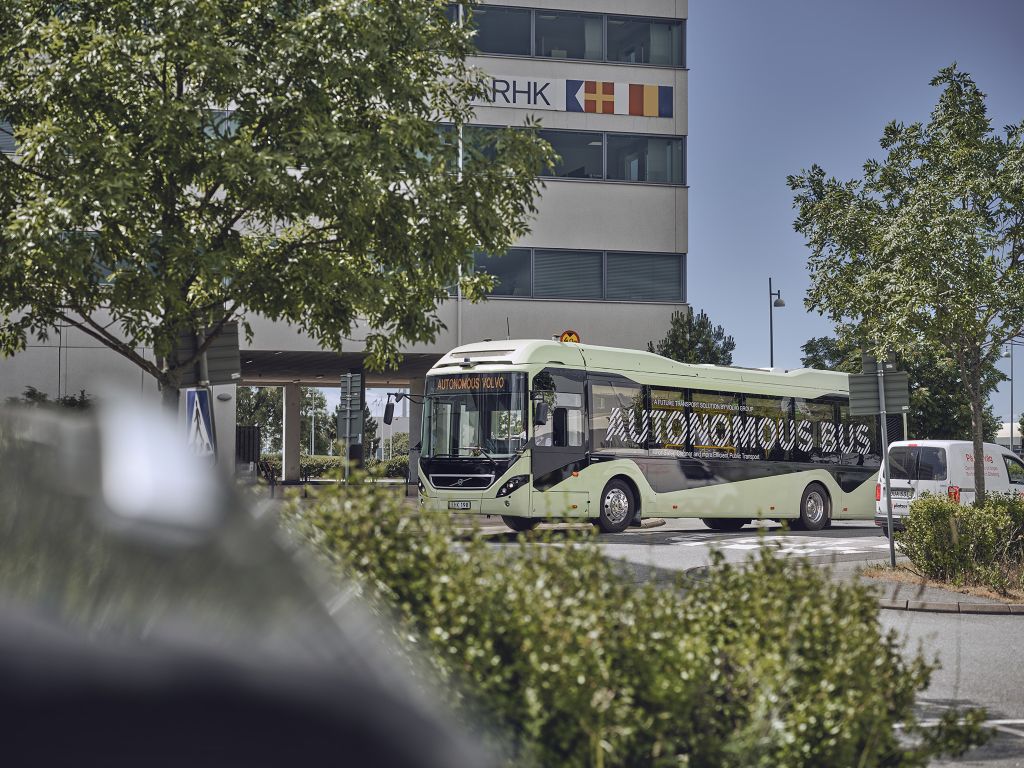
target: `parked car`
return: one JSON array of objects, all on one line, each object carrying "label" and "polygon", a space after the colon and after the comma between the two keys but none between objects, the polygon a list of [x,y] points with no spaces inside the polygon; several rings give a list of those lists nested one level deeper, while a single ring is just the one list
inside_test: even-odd
[{"label": "parked car", "polygon": [[[894,441],[889,447],[889,456],[893,525],[894,530],[903,530],[902,518],[908,514],[911,501],[927,493],[946,496],[961,504],[972,504],[976,497],[974,473],[975,460],[973,443],[967,441],[945,440]],[[992,493],[1024,493],[1024,461],[1008,449],[996,444],[984,443],[984,455],[986,491]],[[875,496],[876,500],[875,523],[889,536],[887,516],[884,472],[880,467]]]}]

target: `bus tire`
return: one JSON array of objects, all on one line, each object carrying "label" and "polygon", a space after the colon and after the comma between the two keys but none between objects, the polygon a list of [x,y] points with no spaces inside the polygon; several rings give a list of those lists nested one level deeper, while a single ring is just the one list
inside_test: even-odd
[{"label": "bus tire", "polygon": [[752,519],[720,518],[700,518],[706,527],[716,531],[731,532],[739,531],[746,525],[750,523]]},{"label": "bus tire", "polygon": [[605,486],[600,498],[598,524],[602,531],[606,533],[619,533],[626,529],[635,516],[637,509],[635,496],[629,484],[620,478],[614,478]]},{"label": "bus tire", "polygon": [[534,529],[542,521],[538,518],[529,518],[501,515],[503,521],[511,530],[518,532],[526,532]]},{"label": "bus tire", "polygon": [[809,484],[805,489],[801,497],[799,517],[793,521],[792,527],[797,530],[818,531],[828,526],[830,522],[831,508],[831,501],[827,491],[820,483],[815,482]]}]

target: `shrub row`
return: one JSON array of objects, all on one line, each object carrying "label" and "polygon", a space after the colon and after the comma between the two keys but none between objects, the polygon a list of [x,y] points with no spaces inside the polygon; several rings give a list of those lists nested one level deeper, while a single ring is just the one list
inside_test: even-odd
[{"label": "shrub row", "polygon": [[[300,459],[300,470],[303,475],[313,478],[318,478],[337,475],[342,469],[342,461],[340,456],[302,455]],[[367,463],[367,470],[374,474],[392,478],[408,478],[409,455],[400,455],[383,462],[371,458]],[[282,460],[280,454],[262,454],[261,459],[269,463],[275,473],[280,474]]]},{"label": "shrub row", "polygon": [[931,578],[958,585],[983,585],[1004,593],[1011,587],[1024,588],[1024,500],[1017,497],[989,494],[983,506],[960,505],[942,496],[925,496],[912,502],[908,516],[904,520],[905,530],[896,534],[896,541],[917,569]]},{"label": "shrub row", "polygon": [[923,728],[914,717],[915,696],[926,688],[932,668],[921,656],[905,660],[897,634],[881,630],[874,595],[863,586],[839,584],[805,561],[762,554],[739,568],[717,561],[705,584],[678,582],[671,589],[637,585],[624,568],[604,558],[594,536],[553,532],[520,537],[510,546],[487,544],[479,535],[457,539],[447,515],[411,514],[393,494],[367,483],[330,490],[313,505],[289,510],[286,525],[397,620],[394,635],[424,650],[448,704],[466,721],[497,737],[508,764],[554,766],[923,766],[939,752],[958,753],[981,740],[980,711],[946,714],[936,728]]},{"label": "shrub row", "polygon": [[[318,478],[338,474],[342,468],[341,456],[311,455],[300,455],[300,473],[311,478]],[[262,454],[261,459],[269,463],[273,470],[280,476],[282,461],[280,454]]]}]

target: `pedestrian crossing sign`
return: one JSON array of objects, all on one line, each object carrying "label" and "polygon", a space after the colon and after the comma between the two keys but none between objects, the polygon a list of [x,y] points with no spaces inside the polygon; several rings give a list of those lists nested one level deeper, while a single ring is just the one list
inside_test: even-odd
[{"label": "pedestrian crossing sign", "polygon": [[187,389],[186,394],[186,407],[187,443],[189,449],[192,454],[201,457],[215,457],[215,439],[211,409],[210,392],[205,389]]}]

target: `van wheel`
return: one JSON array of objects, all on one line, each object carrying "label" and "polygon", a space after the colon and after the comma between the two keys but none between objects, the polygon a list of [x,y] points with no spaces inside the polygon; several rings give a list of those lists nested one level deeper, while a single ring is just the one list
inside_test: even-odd
[{"label": "van wheel", "polygon": [[884,537],[888,539],[889,537],[889,531],[888,526],[882,526],[881,529],[882,532]]},{"label": "van wheel", "polygon": [[529,518],[501,515],[502,519],[505,524],[514,531],[519,532],[525,532],[533,529],[542,521],[538,518]]},{"label": "van wheel", "polygon": [[701,521],[709,528],[716,531],[732,532],[741,530],[746,525],[750,523],[751,519],[719,518],[701,518]]},{"label": "van wheel", "polygon": [[620,479],[612,479],[605,487],[601,495],[598,524],[604,533],[616,533],[621,532],[627,528],[634,517],[636,512],[636,502],[632,490],[627,483]]},{"label": "van wheel", "polygon": [[804,490],[801,500],[799,517],[794,520],[791,527],[798,530],[817,531],[826,527],[830,524],[831,514],[831,503],[827,490],[819,483],[811,483]]}]

